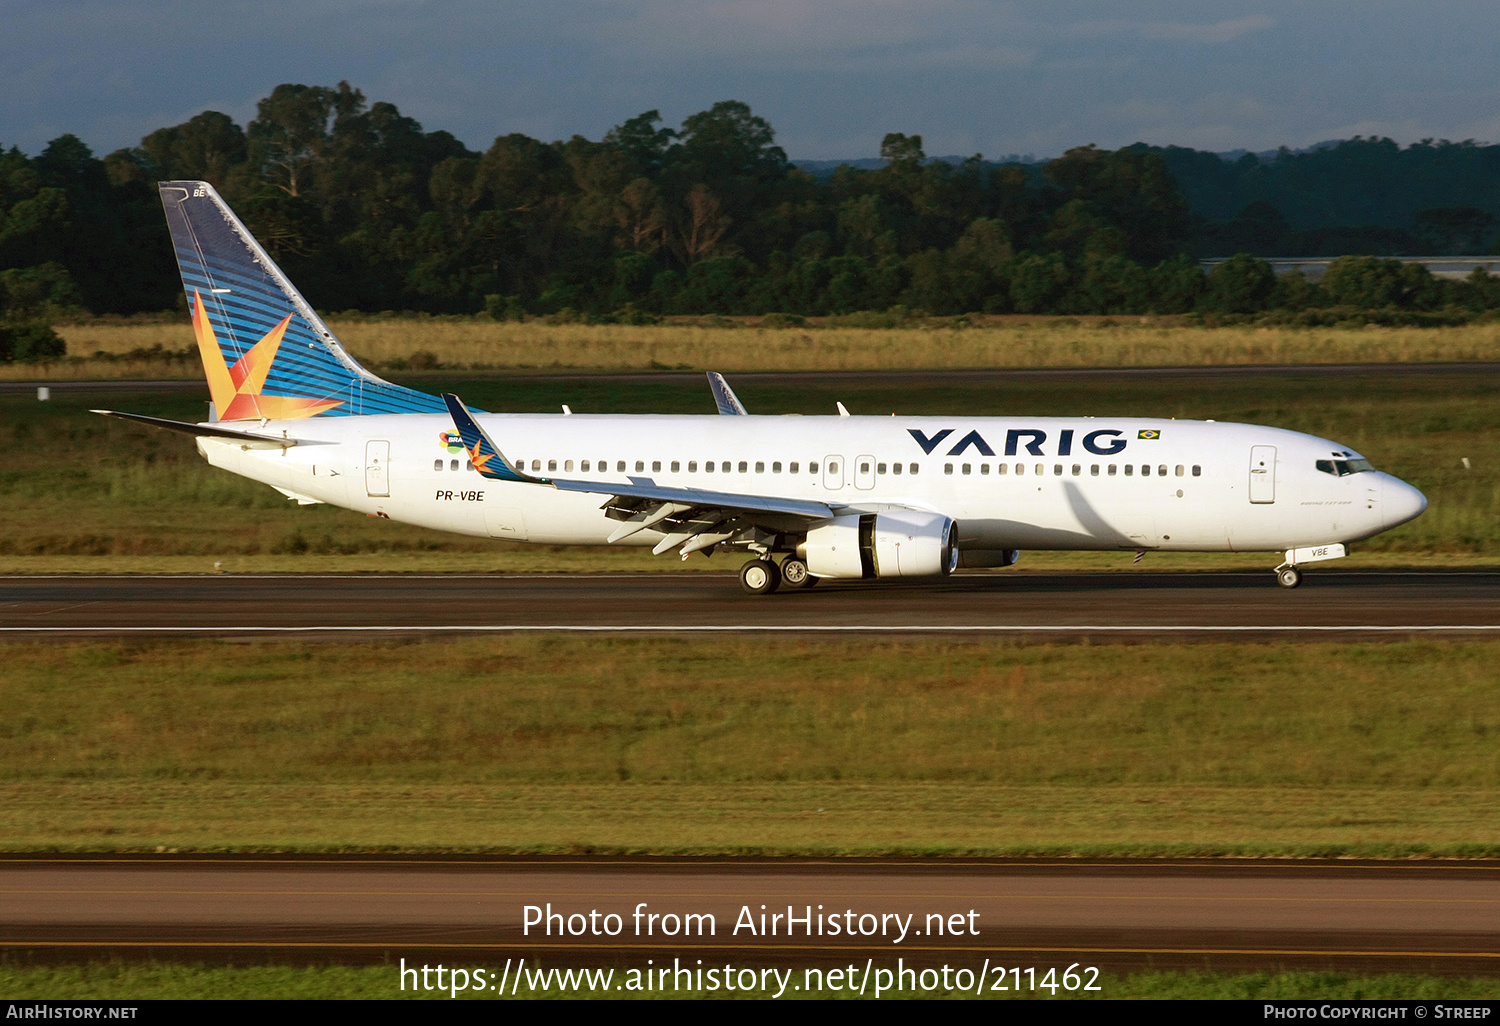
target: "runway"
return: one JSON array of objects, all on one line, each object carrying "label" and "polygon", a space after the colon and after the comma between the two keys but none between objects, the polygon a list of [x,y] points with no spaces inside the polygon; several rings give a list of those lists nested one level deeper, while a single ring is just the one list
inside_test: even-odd
[{"label": "runway", "polygon": [[1500,971],[1500,864],[1493,861],[1372,863],[1234,860],[1173,862],[633,859],[458,859],[419,861],[326,858],[12,857],[0,861],[0,950],[25,961],[66,961],[104,956],[205,961],[248,960],[379,962],[426,960],[498,970],[504,960],[524,957],[571,965],[645,965],[645,959],[801,965],[864,963],[968,966],[1096,966],[1107,971],[1146,967],[1327,967],[1358,971],[1493,974]]},{"label": "runway", "polygon": [[734,576],[707,573],[467,575],[56,576],[0,578],[0,637],[149,634],[203,636],[436,634],[528,631],[681,632],[864,632],[1055,637],[1214,639],[1487,636],[1500,632],[1500,573],[1343,572],[1313,568],[1299,590],[1281,590],[1267,573],[1034,573],[1006,571],[915,582],[825,582],[813,589],[753,597],[741,591]]}]

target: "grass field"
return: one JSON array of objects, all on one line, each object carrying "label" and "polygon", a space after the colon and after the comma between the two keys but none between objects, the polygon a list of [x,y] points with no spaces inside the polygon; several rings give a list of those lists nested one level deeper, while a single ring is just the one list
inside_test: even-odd
[{"label": "grass field", "polygon": [[1028,645],[998,641],[984,643],[545,638],[524,636],[405,644],[153,642],[5,644],[6,715],[0,726],[0,831],[10,850],[210,849],[745,853],[1471,855],[1500,853],[1500,822],[1486,812],[1500,803],[1500,690],[1494,686],[1499,643],[1394,643],[1375,645]]},{"label": "grass field", "polygon": [[[442,367],[453,369],[575,369],[860,370],[929,368],[1169,366],[1486,361],[1500,360],[1500,322],[1436,329],[1372,326],[1329,328],[1179,326],[1171,318],[997,318],[975,327],[956,327],[951,320],[901,329],[712,327],[680,324],[646,326],[516,323],[479,320],[395,318],[330,321],[330,327],[358,358],[375,368]],[[186,314],[179,319],[148,323],[95,322],[59,326],[69,359],[48,366],[0,365],[0,380],[195,377],[201,372]]]},{"label": "grass field", "polygon": [[[187,965],[102,963],[78,966],[25,968],[0,966],[0,992],[14,1000],[96,1000],[271,1000],[360,999],[454,1000],[448,992],[400,991],[395,967],[307,967],[267,966],[235,968]],[[1114,999],[1282,1000],[1290,999],[1353,1000],[1492,1000],[1500,995],[1500,980],[1410,975],[1357,975],[1328,972],[1290,972],[1243,974],[1146,972],[1126,974],[1100,974],[1098,993],[1053,996],[1046,992],[986,996],[1054,1000],[1083,998]],[[770,998],[772,993],[722,993],[642,994],[608,992],[607,998]],[[555,986],[539,990],[523,985],[518,998],[577,998],[588,993],[564,992]],[[496,1000],[495,995],[458,993],[458,1000]],[[938,992],[920,997],[963,997],[967,995]],[[618,983],[623,967],[613,977]]]},{"label": "grass field", "polygon": [[[228,571],[430,570],[735,569],[722,561],[657,559],[635,550],[541,550],[446,535],[367,518],[325,506],[297,507],[272,490],[206,466],[186,437],[91,415],[88,408],[103,407],[181,419],[202,417],[204,396],[144,387],[126,394],[61,389],[45,404],[30,393],[0,394],[0,498],[7,518],[0,536],[0,572],[209,572],[217,561]],[[1417,521],[1360,544],[1348,565],[1475,565],[1500,556],[1500,376],[1443,373],[1264,376],[1252,372],[1195,379],[1022,379],[997,388],[886,380],[841,383],[743,384],[739,392],[752,411],[772,413],[824,413],[839,399],[856,412],[1153,415],[1266,423],[1325,435],[1355,447],[1429,496],[1430,509]],[[714,412],[703,377],[689,373],[644,381],[432,373],[403,379],[424,389],[452,388],[477,407],[508,411],[555,411],[565,402],[578,412]],[[1264,566],[1266,556],[1154,556],[1143,569]],[[1130,554],[1049,556],[1027,553],[1024,567],[1130,568]]]}]

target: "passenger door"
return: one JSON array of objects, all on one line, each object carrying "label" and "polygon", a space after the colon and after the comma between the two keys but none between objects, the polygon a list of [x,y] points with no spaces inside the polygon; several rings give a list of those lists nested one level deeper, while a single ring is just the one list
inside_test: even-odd
[{"label": "passenger door", "polygon": [[854,484],[857,489],[866,490],[872,489],[875,484],[875,460],[873,456],[867,455],[861,455],[856,458],[854,465]]},{"label": "passenger door", "polygon": [[367,486],[367,495],[371,497],[385,497],[390,495],[388,470],[390,447],[389,441],[381,440],[367,440],[365,473]]}]

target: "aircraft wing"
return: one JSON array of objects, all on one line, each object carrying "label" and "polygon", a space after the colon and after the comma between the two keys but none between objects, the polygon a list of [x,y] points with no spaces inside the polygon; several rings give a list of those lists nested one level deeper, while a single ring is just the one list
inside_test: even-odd
[{"label": "aircraft wing", "polygon": [[608,517],[622,522],[607,540],[614,543],[650,527],[665,535],[653,550],[656,554],[680,546],[682,557],[755,529],[771,533],[801,527],[807,523],[836,515],[829,505],[816,501],[663,486],[649,478],[633,477],[626,483],[544,478],[526,473],[507,460],[455,394],[443,395],[471,461],[482,476],[496,480],[537,484],[563,490],[608,496],[602,507]]},{"label": "aircraft wing", "polygon": [[706,372],[715,399],[719,414],[724,415],[747,415],[747,410],[727,383],[722,374],[715,372]]}]

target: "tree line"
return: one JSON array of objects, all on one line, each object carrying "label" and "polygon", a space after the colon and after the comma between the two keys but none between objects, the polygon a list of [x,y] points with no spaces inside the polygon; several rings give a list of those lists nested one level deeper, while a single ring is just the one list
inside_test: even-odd
[{"label": "tree line", "polygon": [[[929,160],[919,135],[886,134],[880,168],[813,175],[790,163],[768,122],[739,101],[720,102],[671,128],[652,110],[612,128],[603,138],[548,142],[508,133],[480,153],[341,82],[335,87],[284,84],[262,100],[248,126],[210,110],[100,159],[77,137],[64,134],[33,159],[14,148],[0,155],[0,358],[34,358],[55,345],[38,324],[65,311],[124,314],[180,306],[180,287],[155,188],[158,180],[201,179],[212,183],[317,307],[326,310],[395,310],[516,317],[551,315],[637,321],[682,314],[822,316],[893,310],[934,315],[1005,313],[1246,315],[1269,310],[1305,313],[1343,306],[1461,316],[1500,305],[1487,275],[1445,283],[1418,267],[1370,258],[1335,265],[1320,283],[1273,275],[1258,255],[1311,243],[1320,228],[1312,194],[1356,193],[1364,205],[1332,207],[1328,217],[1365,218],[1341,240],[1349,254],[1388,254],[1396,233],[1456,253],[1489,246],[1500,204],[1494,172],[1499,147],[1425,142],[1403,150],[1386,140],[1355,140],[1309,153],[1229,160],[1172,147],[1077,148],[1043,164]],[[1203,275],[1197,256],[1238,251],[1244,254]],[[1404,215],[1369,198],[1372,181],[1387,198],[1399,193]],[[1400,181],[1408,164],[1424,167],[1420,189]]]}]

